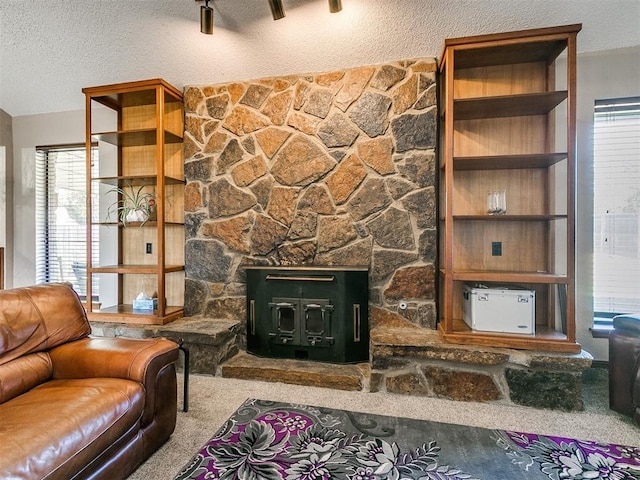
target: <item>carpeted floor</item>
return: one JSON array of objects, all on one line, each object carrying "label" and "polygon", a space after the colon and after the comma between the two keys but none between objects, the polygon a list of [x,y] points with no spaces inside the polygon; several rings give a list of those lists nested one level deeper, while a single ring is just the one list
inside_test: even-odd
[{"label": "carpeted floor", "polygon": [[573,438],[640,447],[640,429],[629,419],[609,410],[608,405],[607,375],[605,369],[592,369],[585,377],[584,392],[585,412],[569,413],[505,405],[458,402],[441,399],[406,396],[383,393],[347,392],[321,388],[239,380],[197,375],[191,375],[189,413],[179,411],[176,430],[170,440],[131,476],[128,480],[172,479],[193,456],[216,432],[246,399],[251,398],[319,406],[358,412],[436,421],[455,424]]}]

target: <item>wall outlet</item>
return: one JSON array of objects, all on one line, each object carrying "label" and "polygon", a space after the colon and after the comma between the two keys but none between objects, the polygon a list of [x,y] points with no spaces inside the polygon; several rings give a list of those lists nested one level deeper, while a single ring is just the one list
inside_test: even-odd
[{"label": "wall outlet", "polygon": [[151,254],[152,252],[152,243],[146,243],[146,252],[147,254]]},{"label": "wall outlet", "polygon": [[492,242],[492,256],[502,256],[502,242]]}]

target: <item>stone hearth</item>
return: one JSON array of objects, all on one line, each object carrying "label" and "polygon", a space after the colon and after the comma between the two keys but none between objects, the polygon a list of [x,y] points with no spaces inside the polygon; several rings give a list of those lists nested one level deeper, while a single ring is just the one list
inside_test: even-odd
[{"label": "stone hearth", "polygon": [[290,359],[268,359],[246,354],[244,343],[244,324],[227,320],[192,317],[178,320],[164,326],[117,324],[109,322],[92,322],[92,334],[96,336],[140,338],[163,336],[176,341],[183,340],[191,353],[190,372],[251,380],[270,381],[355,391],[386,391],[391,393],[446,398],[453,400],[510,404],[571,411],[582,410],[582,373],[589,368],[592,360],[590,354],[559,354],[446,344],[437,332],[420,328],[405,321],[375,325],[371,332],[371,363],[340,365]]},{"label": "stone hearth", "polygon": [[512,404],[569,411],[583,410],[582,389],[582,373],[590,367],[593,358],[588,354],[557,354],[484,347],[480,348],[445,343],[437,332],[406,325],[377,327],[371,330],[371,364],[336,365],[305,361],[265,359],[242,353],[223,363],[220,370],[221,376],[226,377],[317,386],[344,390],[379,391],[420,396],[446,398],[450,400]]},{"label": "stone hearth", "polygon": [[164,337],[176,342],[182,341],[189,349],[190,355],[190,372],[195,373],[215,375],[221,363],[237,354],[240,350],[244,349],[244,325],[237,322],[220,319],[214,321],[210,319],[199,317],[192,317],[179,319],[162,326],[140,324],[105,322],[91,322],[92,336],[103,337],[148,338],[153,337]]},{"label": "stone hearth", "polygon": [[456,345],[444,342],[438,333],[406,325],[378,327],[371,330],[372,358],[370,386],[371,391],[384,390],[394,393],[441,397],[459,401],[492,402],[571,411],[583,410],[582,391],[582,373],[591,366],[592,357],[584,351],[578,354],[551,353],[487,347]]},{"label": "stone hearth", "polygon": [[304,385],[351,391],[367,391],[370,377],[370,367],[368,363],[358,364],[332,364],[291,359],[273,359],[263,358],[244,353],[240,353],[222,365],[220,372],[222,377],[285,383],[289,384]]}]

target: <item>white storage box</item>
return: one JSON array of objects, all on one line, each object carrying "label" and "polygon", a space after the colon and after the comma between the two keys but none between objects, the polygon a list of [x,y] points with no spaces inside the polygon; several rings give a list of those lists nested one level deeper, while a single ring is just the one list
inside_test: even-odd
[{"label": "white storage box", "polygon": [[147,299],[133,299],[133,308],[134,312],[153,312],[153,310],[158,308],[158,298],[151,298]]},{"label": "white storage box", "polygon": [[489,288],[482,286],[465,284],[463,288],[464,302],[464,321],[472,330],[479,331],[526,334],[535,335],[535,291],[510,287],[495,287]]}]

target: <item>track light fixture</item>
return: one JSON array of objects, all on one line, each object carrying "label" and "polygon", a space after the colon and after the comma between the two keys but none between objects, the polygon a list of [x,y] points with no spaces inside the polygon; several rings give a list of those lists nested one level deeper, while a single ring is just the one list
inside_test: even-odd
[{"label": "track light fixture", "polygon": [[[214,20],[214,11],[212,7],[209,7],[209,0],[204,0],[205,4],[200,7],[200,20],[201,32],[205,34],[213,34]],[[285,14],[282,0],[268,0],[272,15],[274,20],[278,20],[284,18]],[[328,0],[329,4],[330,13],[336,13],[342,11],[342,0]],[[195,0],[199,2],[203,0]]]},{"label": "track light fixture", "polygon": [[331,13],[336,13],[341,11],[342,9],[342,1],[340,0],[329,0],[329,8]]},{"label": "track light fixture", "polygon": [[284,9],[282,4],[282,0],[269,0],[269,3],[272,14],[274,20],[278,20],[284,18],[285,14]]},{"label": "track light fixture", "polygon": [[209,0],[205,0],[205,5],[200,7],[200,14],[201,32],[205,34],[213,34],[214,15],[213,8],[208,6]]}]

